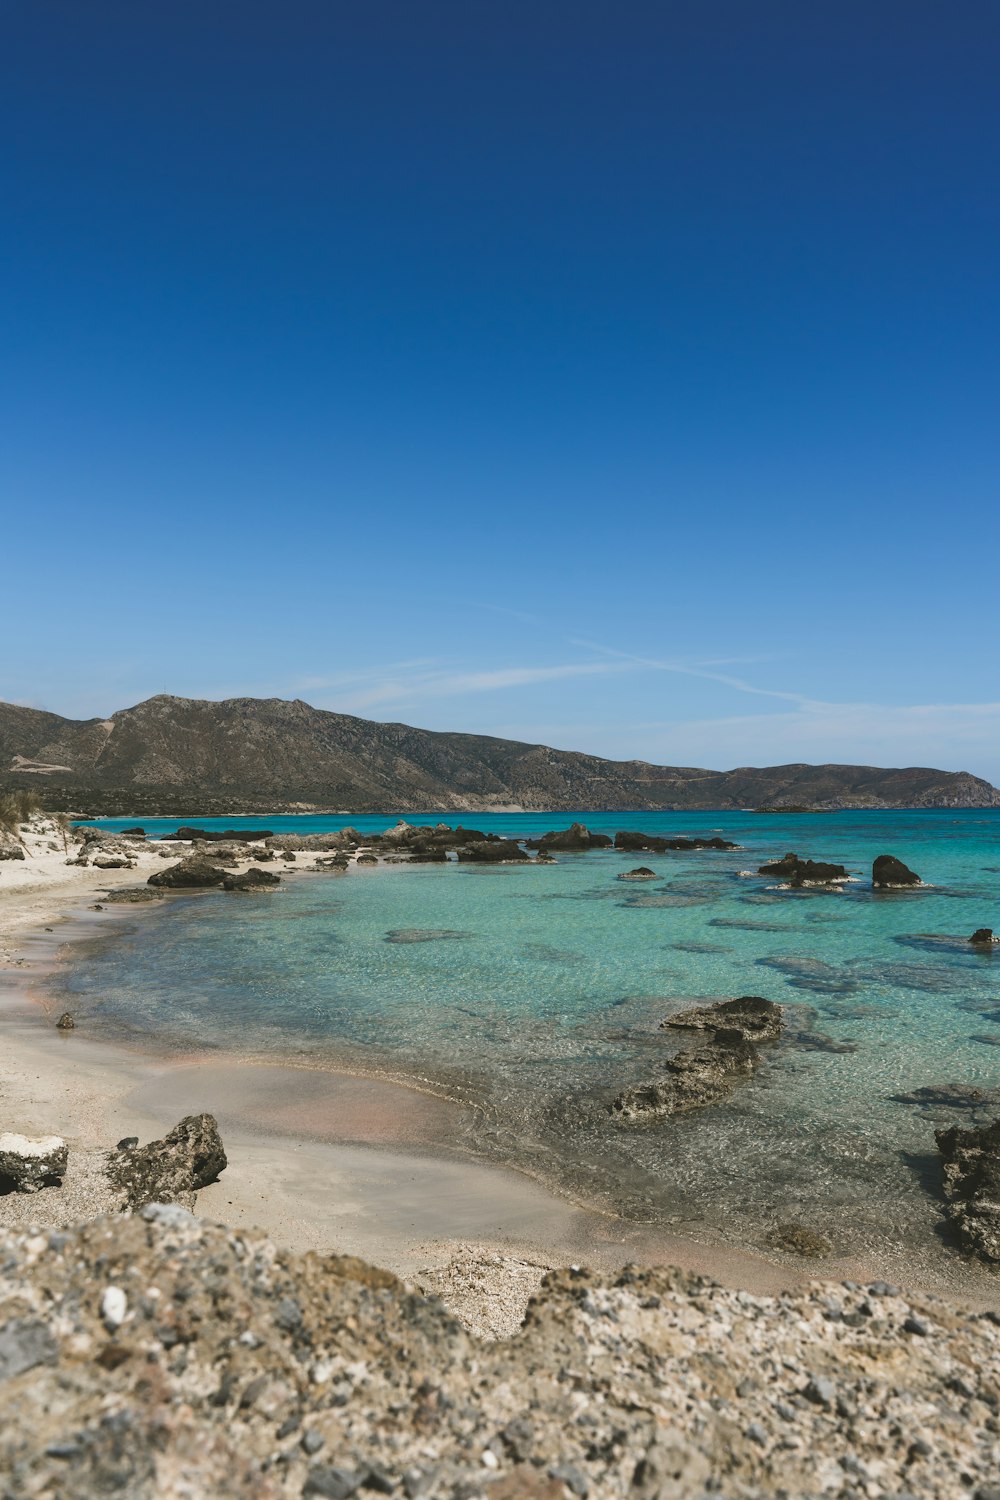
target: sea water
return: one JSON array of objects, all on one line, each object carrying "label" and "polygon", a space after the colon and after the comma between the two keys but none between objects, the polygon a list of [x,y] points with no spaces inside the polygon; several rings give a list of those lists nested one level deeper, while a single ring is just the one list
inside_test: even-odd
[{"label": "sea water", "polygon": [[[723,835],[742,846],[734,851],[560,854],[552,866],[398,865],[287,879],[273,894],[181,896],[137,914],[135,924],[71,968],[62,982],[90,1030],[132,1031],[173,1046],[343,1064],[421,1080],[473,1105],[460,1146],[514,1164],[625,1217],[763,1245],[776,1223],[793,1221],[827,1234],[841,1253],[934,1246],[941,1215],[935,1196],[934,1126],[999,1114],[900,1102],[894,1097],[928,1085],[1000,1086],[1000,951],[974,949],[966,940],[975,928],[1000,924],[1000,810],[824,814],[645,813],[575,814],[597,833],[628,827],[662,835]],[[659,1028],[663,1017],[691,1003],[762,994],[786,1007],[787,1036],[765,1052],[763,1067],[725,1102],[690,1115],[629,1128],[613,1121],[607,1105],[623,1087],[655,1076],[667,1055],[701,1038]],[[856,879],[835,890],[788,890],[756,868],[788,850],[846,865]],[[524,839],[569,823],[574,814],[476,814],[463,820],[489,832]],[[900,857],[927,882],[921,889],[873,893],[871,861],[886,851]],[[310,833],[346,826],[381,832],[396,819],[301,816],[264,819],[272,830]],[[656,881],[630,885],[615,878],[641,863],[655,870]],[[178,820],[146,819],[147,835],[175,828]],[[456,815],[409,815],[410,822],[460,821]],[[205,827],[239,826],[236,819],[196,819]]]}]

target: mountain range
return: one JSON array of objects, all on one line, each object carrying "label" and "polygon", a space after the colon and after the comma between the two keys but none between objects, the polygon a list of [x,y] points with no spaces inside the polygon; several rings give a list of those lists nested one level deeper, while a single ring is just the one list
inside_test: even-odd
[{"label": "mountain range", "polygon": [[0,788],[34,788],[50,809],[129,814],[293,811],[404,812],[422,811],[735,809],[760,807],[863,808],[1000,807],[1000,790],[973,774],[916,767],[893,769],[832,764],[743,767],[725,772],[604,759],[587,754],[480,735],[430,731],[399,724],[384,724],[314,708],[299,700],[237,698],[215,702],[160,695],[104,718],[73,720],[32,708],[0,703]]}]

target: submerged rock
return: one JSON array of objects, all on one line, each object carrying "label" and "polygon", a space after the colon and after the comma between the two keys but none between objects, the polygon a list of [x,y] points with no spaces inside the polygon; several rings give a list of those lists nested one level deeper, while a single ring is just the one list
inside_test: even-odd
[{"label": "submerged rock", "polygon": [[920,877],[895,856],[884,854],[874,860],[872,870],[872,883],[874,889],[894,889],[918,886],[923,883]]},{"label": "submerged rock", "polygon": [[965,1249],[992,1264],[1000,1264],[1000,1118],[980,1129],[963,1129],[956,1126],[934,1132],[942,1162],[943,1184],[946,1199],[945,1212]]},{"label": "submerged rock", "polygon": [[103,899],[106,904],[141,904],[156,901],[162,899],[160,892],[155,889],[151,889],[148,885],[137,887],[123,887],[106,892]]},{"label": "submerged rock", "polygon": [[195,1191],[215,1181],[227,1165],[227,1158],[214,1116],[204,1113],[185,1117],[161,1140],[154,1141],[143,1147],[129,1148],[110,1153],[107,1162],[107,1174],[113,1188],[122,1193],[123,1207],[136,1210],[150,1203],[180,1202],[189,1207],[193,1206]]},{"label": "submerged rock", "polygon": [[908,1092],[902,1092],[889,1096],[893,1102],[912,1104],[925,1108],[945,1107],[950,1109],[979,1110],[1000,1105],[1000,1091],[993,1089],[984,1089],[974,1085],[960,1084],[947,1084],[920,1087]]},{"label": "submerged rock", "polygon": [[646,881],[659,879],[655,872],[647,867],[638,867],[628,872],[620,873],[616,878],[621,881]]},{"label": "submerged rock", "polygon": [[60,1181],[66,1172],[69,1150],[61,1137],[30,1138],[15,1133],[6,1132],[0,1135],[0,1182],[10,1183],[15,1191],[23,1193],[35,1193],[48,1184]]},{"label": "submerged rock", "polygon": [[164,889],[208,888],[221,885],[227,877],[227,870],[214,865],[202,855],[193,855],[177,863],[157,872],[150,876],[147,883],[151,886]]},{"label": "submerged rock", "polygon": [[227,876],[223,882],[223,889],[228,892],[244,892],[265,889],[270,889],[281,883],[281,876],[272,872],[253,867],[241,873]]},{"label": "submerged rock", "polygon": [[836,883],[849,880],[849,873],[843,865],[809,859],[801,859],[796,853],[787,853],[779,860],[765,864],[758,868],[758,873],[764,875],[773,875],[787,881],[794,887]]},{"label": "submerged rock", "polygon": [[729,1029],[739,1031],[747,1041],[768,1042],[779,1040],[784,1026],[783,1013],[780,1005],[758,996],[744,996],[680,1012],[661,1021],[661,1029],[684,1029],[716,1032]]},{"label": "submerged rock", "polygon": [[768,1237],[768,1243],[772,1248],[805,1257],[821,1257],[831,1254],[834,1246],[826,1236],[800,1224],[794,1223],[779,1223]]},{"label": "submerged rock", "polygon": [[496,840],[476,841],[458,849],[457,854],[458,860],[463,862],[503,863],[527,861],[529,857],[525,850],[517,843],[511,840],[495,839]]},{"label": "submerged rock", "polygon": [[761,1060],[758,1052],[739,1029],[731,1028],[716,1031],[710,1043],[698,1050],[679,1053],[664,1065],[664,1076],[626,1089],[610,1104],[610,1114],[625,1122],[641,1122],[702,1108],[728,1096],[740,1082],[755,1072]]}]

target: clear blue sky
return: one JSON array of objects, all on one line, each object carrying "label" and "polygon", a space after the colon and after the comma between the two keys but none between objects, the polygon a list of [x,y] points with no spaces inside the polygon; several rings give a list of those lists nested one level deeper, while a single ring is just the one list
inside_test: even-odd
[{"label": "clear blue sky", "polygon": [[272,0],[10,1],[2,6],[0,236],[3,567],[0,696],[74,715],[104,714],[152,694],[296,696],[366,716],[521,737],[617,756],[720,767],[808,759],[965,767],[1000,780],[997,608],[1000,369],[1000,9],[995,0],[692,0],[688,3]]}]

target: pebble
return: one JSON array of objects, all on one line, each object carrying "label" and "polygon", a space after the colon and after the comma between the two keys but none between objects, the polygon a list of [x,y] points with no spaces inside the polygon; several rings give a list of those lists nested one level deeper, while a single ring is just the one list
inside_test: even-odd
[{"label": "pebble", "polygon": [[103,1322],[110,1332],[116,1329],[123,1323],[126,1316],[128,1304],[125,1292],[119,1287],[112,1285],[106,1288],[101,1299],[100,1309]]}]

